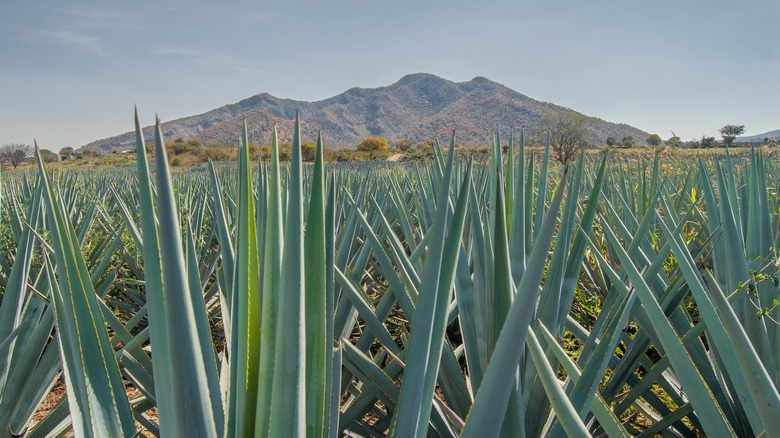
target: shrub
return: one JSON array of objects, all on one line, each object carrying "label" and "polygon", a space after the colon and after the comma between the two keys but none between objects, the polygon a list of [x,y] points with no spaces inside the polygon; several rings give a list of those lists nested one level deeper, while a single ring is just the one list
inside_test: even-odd
[{"label": "shrub", "polygon": [[357,145],[357,150],[366,152],[373,151],[388,151],[389,147],[387,140],[383,138],[379,137],[367,137],[359,142]]},{"label": "shrub", "polygon": [[411,141],[407,139],[397,141],[394,147],[400,151],[404,152],[410,149],[412,145]]}]

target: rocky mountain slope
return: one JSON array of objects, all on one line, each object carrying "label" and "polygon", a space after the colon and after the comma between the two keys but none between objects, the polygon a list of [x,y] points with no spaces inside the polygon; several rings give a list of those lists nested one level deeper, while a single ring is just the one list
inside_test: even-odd
[{"label": "rocky mountain slope", "polygon": [[[304,141],[314,141],[318,131],[322,131],[326,146],[337,148],[352,148],[363,138],[370,136],[386,137],[391,144],[402,139],[411,140],[413,144],[425,142],[435,137],[448,138],[454,129],[460,143],[464,145],[487,145],[491,130],[498,128],[505,132],[532,124],[545,114],[572,110],[549,103],[537,101],[500,84],[481,77],[465,82],[456,83],[430,74],[418,73],[405,76],[392,85],[373,89],[353,88],[336,96],[316,102],[308,102],[283,99],[264,93],[200,114],[162,123],[165,139],[198,139],[204,142],[216,141],[226,143],[236,142],[243,118],[248,122],[250,141],[269,145],[272,127],[276,124],[281,141],[289,141],[291,137],[292,123],[296,111],[300,111]],[[629,125],[608,122],[589,116],[589,127],[592,143],[602,143],[609,135],[619,139],[629,135],[642,144],[649,134]],[[90,143],[83,148],[101,152],[126,149],[134,146],[134,135],[129,132],[124,134]],[[148,142],[152,138],[151,127],[143,129]]]}]

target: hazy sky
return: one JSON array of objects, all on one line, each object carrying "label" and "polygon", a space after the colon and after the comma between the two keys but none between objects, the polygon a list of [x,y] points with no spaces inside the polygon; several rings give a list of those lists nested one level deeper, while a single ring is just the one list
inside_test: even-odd
[{"label": "hazy sky", "polygon": [[57,1],[3,0],[0,6],[0,143],[38,141],[42,147],[56,150],[64,146],[78,146],[132,129],[133,104],[137,104],[144,124],[152,123],[156,112],[164,120],[197,114],[265,91],[279,97],[313,101],[333,96],[355,86],[370,87],[389,85],[408,73],[427,72],[460,82],[482,75],[538,100],[556,103],[610,121],[626,123],[668,138],[673,130],[685,140],[705,134],[717,136],[719,127],[729,123],[745,124],[749,135],[780,128],[780,2],[772,0],[545,1],[374,1],[370,0],[270,1]]}]

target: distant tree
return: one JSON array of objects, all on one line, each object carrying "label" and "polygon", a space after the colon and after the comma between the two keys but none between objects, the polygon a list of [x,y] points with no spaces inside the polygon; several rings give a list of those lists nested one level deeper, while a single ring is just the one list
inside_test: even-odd
[{"label": "distant tree", "polygon": [[675,135],[676,134],[672,133],[674,135],[664,142],[667,146],[674,147],[680,147],[682,143],[680,137]]},{"label": "distant tree", "polygon": [[237,154],[232,150],[228,148],[220,147],[207,147],[202,151],[202,155],[215,162],[220,161],[227,161],[234,160]]},{"label": "distant tree", "polygon": [[171,144],[167,144],[167,150],[169,157],[171,154],[176,155],[183,154],[189,152],[192,148],[188,144],[183,141],[175,141]]},{"label": "distant tree", "polygon": [[719,131],[727,148],[730,147],[736,138],[741,135],[745,132],[745,125],[726,125],[719,130]]},{"label": "distant tree", "polygon": [[616,138],[609,136],[611,137],[607,137],[606,141],[605,141],[607,146],[612,147],[613,147],[618,143]]},{"label": "distant tree", "polygon": [[25,160],[33,156],[34,149],[30,145],[18,143],[10,143],[12,144],[7,144],[0,147],[0,157],[9,161],[11,165],[15,168]]},{"label": "distant tree", "polygon": [[771,135],[763,138],[763,143],[767,145],[776,145],[776,140],[773,135],[772,137]]},{"label": "distant tree", "polygon": [[688,148],[697,149],[701,147],[701,143],[699,140],[695,139],[691,139],[685,143],[685,146]]},{"label": "distant tree", "polygon": [[400,151],[404,152],[411,148],[412,144],[411,140],[406,139],[402,139],[395,143],[395,148],[399,150]]},{"label": "distant tree", "polygon": [[260,151],[259,156],[263,161],[269,161],[271,157],[271,147],[269,146],[262,146],[264,147],[260,147]]},{"label": "distant tree", "polygon": [[307,162],[313,162],[315,158],[316,152],[316,144],[307,142],[301,143],[301,151],[302,161]]},{"label": "distant tree", "polygon": [[433,151],[433,146],[431,145],[435,144],[435,142],[429,141],[430,142],[418,144],[414,149],[415,152],[426,153],[432,153]]},{"label": "distant tree", "polygon": [[629,148],[634,146],[635,145],[635,141],[633,137],[631,136],[624,136],[622,140],[621,141],[621,145],[626,148]]},{"label": "distant tree", "polygon": [[379,137],[367,137],[359,142],[357,145],[357,150],[366,152],[375,151],[385,151],[389,149],[388,143],[386,139]]},{"label": "distant tree", "polygon": [[716,146],[717,144],[715,137],[710,137],[702,136],[700,143],[702,149],[703,148],[711,148]]},{"label": "distant tree", "polygon": [[74,149],[71,147],[64,147],[59,151],[59,155],[64,156],[69,156],[73,154],[74,153]]},{"label": "distant tree", "polygon": [[291,143],[282,143],[279,147],[278,153],[279,155],[279,160],[283,162],[291,161],[292,153]]},{"label": "distant tree", "polygon": [[536,125],[537,131],[545,135],[549,135],[551,149],[556,160],[565,165],[571,163],[576,157],[578,150],[587,145],[587,118],[580,114],[569,112],[556,112],[544,116],[540,118]]},{"label": "distant tree", "polygon": [[55,162],[59,161],[58,154],[46,149],[40,149],[40,153],[43,160],[43,161],[47,163]]},{"label": "distant tree", "polygon": [[[250,142],[248,144],[248,148],[250,159],[250,161],[255,162],[260,159],[261,155],[261,147],[258,143]],[[198,147],[200,148],[192,148],[192,153],[196,155],[201,155],[204,148]]]},{"label": "distant tree", "polygon": [[660,136],[656,134],[651,134],[646,140],[646,141],[648,145],[653,147],[657,147],[661,145],[663,141]]}]

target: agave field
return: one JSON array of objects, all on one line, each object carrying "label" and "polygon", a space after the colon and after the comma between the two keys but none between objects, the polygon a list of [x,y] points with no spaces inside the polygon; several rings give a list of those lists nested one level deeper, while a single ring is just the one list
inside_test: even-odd
[{"label": "agave field", "polygon": [[[275,134],[270,162],[250,163],[246,130],[238,134],[239,162],[171,173],[158,123],[153,157],[149,157],[136,118],[138,168],[48,172],[39,157],[37,172],[2,174],[0,244],[0,436],[160,437],[327,437],[750,436],[780,437],[780,322],[778,267],[780,163],[753,151],[749,156],[680,160],[632,160],[588,153],[566,168],[549,161],[549,150],[524,149],[522,135],[509,139],[506,151],[495,133],[492,159],[485,164],[457,158],[454,139],[435,148],[433,161],[414,164],[324,164],[321,138],[314,165],[302,165],[297,119],[290,165],[280,166]],[[45,410],[52,389],[65,387],[66,396]]]}]

